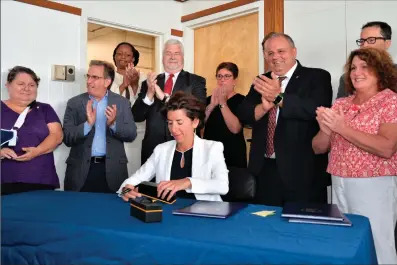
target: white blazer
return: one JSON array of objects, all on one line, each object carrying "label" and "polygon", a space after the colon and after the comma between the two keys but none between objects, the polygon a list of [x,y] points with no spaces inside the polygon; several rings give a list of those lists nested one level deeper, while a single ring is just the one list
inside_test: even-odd
[{"label": "white blazer", "polygon": [[[220,142],[204,140],[195,135],[193,148],[192,163],[192,176],[189,178],[191,182],[192,188],[185,191],[189,193],[194,193],[197,200],[216,201],[222,201],[220,195],[226,194],[229,189],[228,172],[223,153],[223,144]],[[174,154],[176,147],[176,141],[172,140],[158,145],[154,150],[152,154],[146,162],[130,177],[123,182],[118,192],[119,193],[125,185],[129,184],[135,186],[144,181],[150,181],[155,175],[157,184],[163,181],[169,181]]]}]

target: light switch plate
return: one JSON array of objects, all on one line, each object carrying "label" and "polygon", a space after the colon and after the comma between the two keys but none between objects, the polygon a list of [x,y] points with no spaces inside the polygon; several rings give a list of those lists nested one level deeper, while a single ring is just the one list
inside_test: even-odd
[{"label": "light switch plate", "polygon": [[60,80],[66,80],[66,66],[64,65],[52,65],[52,79],[53,81]]}]

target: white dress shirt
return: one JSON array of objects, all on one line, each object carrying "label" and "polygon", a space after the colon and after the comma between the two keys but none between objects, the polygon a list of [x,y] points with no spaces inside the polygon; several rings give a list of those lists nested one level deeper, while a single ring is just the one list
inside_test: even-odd
[{"label": "white dress shirt", "polygon": [[[140,91],[142,84],[142,82],[146,80],[146,75],[142,72],[140,72],[140,77],[139,79],[137,92],[136,95],[133,91],[131,86],[128,86],[127,90],[128,89],[130,93],[130,97],[131,105],[133,105],[135,101],[138,96],[138,94]],[[119,86],[123,83],[123,75],[119,74],[120,73],[115,72],[115,77],[112,85],[110,90],[115,93],[120,94]],[[121,95],[121,96],[126,97],[126,91],[125,89]]]}]

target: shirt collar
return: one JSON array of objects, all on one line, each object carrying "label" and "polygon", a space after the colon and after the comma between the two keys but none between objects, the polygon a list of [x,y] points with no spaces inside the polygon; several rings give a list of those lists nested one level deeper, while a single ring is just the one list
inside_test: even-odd
[{"label": "shirt collar", "polygon": [[[282,75],[286,77],[285,81],[286,80],[292,79],[291,78],[292,76],[297,67],[298,64],[297,61],[296,61],[293,67],[284,75]],[[277,77],[279,77],[278,75]]]},{"label": "shirt collar", "polygon": [[[107,99],[108,95],[108,89],[105,95],[101,100],[103,99]],[[94,100],[95,101],[96,101],[94,97],[91,95],[89,95],[89,98]]]},{"label": "shirt collar", "polygon": [[[165,80],[167,80],[170,74],[170,73],[165,72]],[[181,71],[180,71],[176,73],[174,75],[175,80],[176,80]]]}]

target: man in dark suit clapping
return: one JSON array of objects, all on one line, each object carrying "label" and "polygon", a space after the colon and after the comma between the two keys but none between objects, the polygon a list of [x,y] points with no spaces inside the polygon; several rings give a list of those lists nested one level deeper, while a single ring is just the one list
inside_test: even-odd
[{"label": "man in dark suit clapping", "polygon": [[143,165],[150,156],[157,145],[173,139],[168,130],[166,119],[160,112],[161,108],[168,100],[171,95],[177,91],[182,91],[189,93],[199,98],[204,104],[206,100],[206,80],[202,77],[183,70],[184,62],[184,52],[182,43],[174,39],[170,39],[165,43],[163,53],[163,64],[165,72],[161,74],[149,73],[146,81],[142,83],[141,91],[132,108],[132,113],[136,122],[141,122],[146,120],[146,129],[144,138],[142,142],[141,161]]},{"label": "man in dark suit clapping", "polygon": [[256,202],[261,204],[283,206],[285,202],[326,202],[327,198],[326,186],[331,182],[326,170],[328,160],[326,155],[315,155],[312,149],[312,139],[319,129],[316,119],[316,108],[320,106],[330,106],[332,99],[331,75],[323,69],[309,68],[302,66],[296,59],[297,50],[293,41],[288,35],[280,33],[269,33],[262,42],[264,57],[271,71],[256,77],[245,100],[240,107],[239,117],[242,122],[252,125],[252,139],[249,163],[249,170],[257,178]]}]

